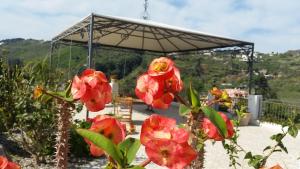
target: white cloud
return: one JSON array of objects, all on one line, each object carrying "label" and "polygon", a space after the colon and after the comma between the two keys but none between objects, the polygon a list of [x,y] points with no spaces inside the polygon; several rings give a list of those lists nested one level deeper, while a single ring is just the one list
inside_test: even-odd
[{"label": "white cloud", "polygon": [[[149,12],[152,20],[178,26],[190,28],[210,33],[255,42],[257,50],[266,52],[275,51],[284,51],[290,49],[296,49],[300,48],[300,1],[296,0],[217,0],[213,1],[209,0],[185,0],[184,2],[179,0],[149,0],[150,5]],[[143,11],[143,0],[116,0],[112,1],[102,0],[7,0],[1,0],[0,7],[0,19],[2,23],[0,27],[0,39],[20,37],[29,38],[44,39],[48,40],[74,23],[93,12],[103,14],[129,17],[136,18],[141,18]]]}]

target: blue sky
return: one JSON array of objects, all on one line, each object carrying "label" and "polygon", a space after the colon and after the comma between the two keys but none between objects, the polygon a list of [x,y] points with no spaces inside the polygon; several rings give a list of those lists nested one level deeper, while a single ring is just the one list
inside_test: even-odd
[{"label": "blue sky", "polygon": [[[168,24],[192,29],[213,34],[254,42],[257,51],[266,52],[283,52],[290,49],[300,49],[300,0],[199,0],[149,0],[149,11],[151,20]],[[86,16],[93,12],[101,14],[121,16],[135,18],[141,18],[143,11],[143,0],[40,0],[1,0],[0,7],[0,16],[1,22],[0,29],[0,39],[13,38],[19,37],[49,40],[57,34]]]}]

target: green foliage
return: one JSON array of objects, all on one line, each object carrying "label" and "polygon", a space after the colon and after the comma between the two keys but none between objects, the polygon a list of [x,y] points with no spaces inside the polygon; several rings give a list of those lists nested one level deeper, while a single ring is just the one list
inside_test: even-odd
[{"label": "green foliage", "polygon": [[141,145],[140,140],[133,138],[128,138],[126,139],[122,142],[117,145],[116,145],[110,140],[104,136],[98,133],[84,129],[77,129],[78,134],[85,138],[89,140],[108,154],[114,161],[109,161],[108,165],[105,167],[108,169],[120,168],[129,169],[143,169],[143,167],[130,165],[134,159],[135,159],[137,151],[139,150],[140,146]]},{"label": "green foliage", "polygon": [[[275,145],[273,146],[266,146],[263,150],[264,152],[268,152],[267,153],[266,155],[262,155],[258,154],[257,155],[253,155],[252,152],[247,152],[244,158],[249,160],[248,163],[248,165],[253,167],[256,169],[260,169],[258,168],[264,167],[268,159],[272,154],[276,152],[280,152],[285,151],[283,152],[288,153],[288,151],[283,142],[283,140],[288,134],[292,136],[292,137],[296,137],[298,133],[298,130],[292,120],[288,120],[288,122],[283,125],[282,124],[282,132],[280,133],[275,134],[270,137],[271,140],[275,141]],[[289,129],[286,132],[283,128],[286,127]]]},{"label": "green foliage", "polygon": [[185,104],[180,104],[179,109],[179,113],[181,116],[185,116],[189,114],[190,112],[191,114],[191,109],[184,105]]},{"label": "green foliage", "polygon": [[88,144],[84,141],[83,137],[80,136],[76,131],[76,129],[81,128],[86,129],[90,128],[91,124],[91,123],[84,121],[75,120],[75,121],[72,125],[70,131],[70,153],[76,157],[90,157],[90,152]]},{"label": "green foliage", "polygon": [[[57,109],[54,101],[50,99],[43,100],[45,103],[41,103],[42,100],[37,100],[33,99],[33,89],[37,83],[50,87],[53,76],[51,77],[48,69],[46,63],[38,63],[43,65],[39,68],[35,68],[35,65],[27,65],[24,67],[15,66],[10,68],[1,61],[0,64],[0,86],[2,92],[0,94],[0,110],[1,132],[6,131],[10,133],[17,131],[21,134],[21,139],[16,141],[22,144],[23,147],[35,157],[37,163],[44,160],[45,155],[52,155],[54,151],[56,123],[55,122]],[[42,69],[43,71],[35,72]]]},{"label": "green foliage", "polygon": [[190,84],[188,97],[190,98],[189,100],[192,106],[192,107],[196,108],[200,106],[201,104],[198,93],[192,86],[192,84]]},{"label": "green foliage", "polygon": [[134,138],[128,138],[122,142],[118,145],[118,147],[120,150],[123,156],[123,159],[125,159],[125,164],[131,164],[132,162],[135,158],[136,154],[139,149],[141,144],[139,140]]},{"label": "green foliage", "polygon": [[120,165],[122,164],[121,156],[122,156],[120,151],[114,143],[110,140],[104,136],[98,133],[84,129],[76,129],[77,133],[79,134],[83,137],[89,140],[96,145],[96,146],[101,148],[102,149],[110,156]]}]

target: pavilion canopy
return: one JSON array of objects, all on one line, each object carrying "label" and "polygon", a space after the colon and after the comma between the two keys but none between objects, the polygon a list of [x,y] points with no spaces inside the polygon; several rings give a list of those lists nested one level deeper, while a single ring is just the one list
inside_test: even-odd
[{"label": "pavilion canopy", "polygon": [[[58,41],[81,43],[89,43],[89,35],[92,34],[92,44],[101,44],[99,45],[121,48],[150,51],[166,53],[213,49],[215,48],[234,47],[236,46],[241,47],[248,45],[253,45],[253,43],[244,41],[227,38],[208,34],[192,30],[177,27],[155,22],[148,20],[142,20],[119,17],[101,15],[91,14],[78,23],[64,31],[52,39],[53,44]],[[92,33],[90,30],[92,27]]]}]

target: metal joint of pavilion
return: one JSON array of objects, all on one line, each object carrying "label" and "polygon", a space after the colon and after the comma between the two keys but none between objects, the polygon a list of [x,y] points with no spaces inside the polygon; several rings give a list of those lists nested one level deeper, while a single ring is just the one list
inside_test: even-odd
[{"label": "metal joint of pavilion", "polygon": [[50,65],[52,64],[52,54],[55,47],[61,44],[72,45],[86,46],[88,49],[87,64],[90,69],[93,64],[93,53],[94,47],[110,47],[126,49],[137,51],[145,51],[163,54],[178,53],[186,53],[194,51],[203,51],[219,49],[232,50],[239,50],[248,56],[248,62],[249,81],[248,85],[251,94],[253,86],[252,82],[253,76],[254,48],[254,43],[212,35],[201,32],[168,25],[147,20],[142,20],[111,16],[99,15],[93,13],[82,20],[56,36],[51,40]]}]

